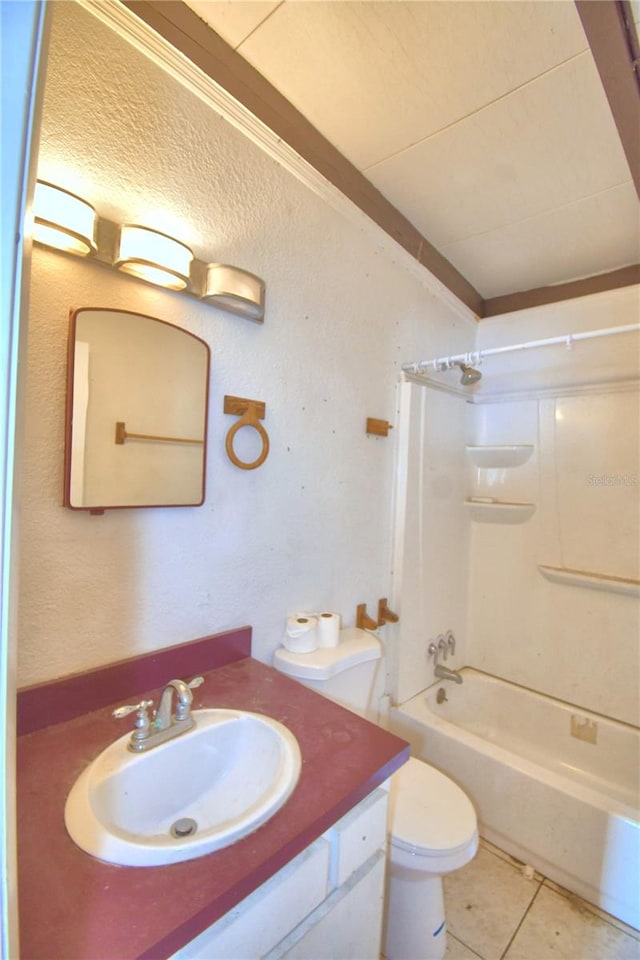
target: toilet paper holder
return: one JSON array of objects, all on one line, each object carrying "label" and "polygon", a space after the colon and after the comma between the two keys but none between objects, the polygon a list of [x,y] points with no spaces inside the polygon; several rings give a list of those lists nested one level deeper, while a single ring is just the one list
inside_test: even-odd
[{"label": "toilet paper holder", "polygon": [[[223,409],[224,413],[238,416],[239,418],[231,427],[227,433],[225,441],[225,446],[227,455],[233,464],[242,470],[252,470],[262,465],[268,456],[269,450],[269,436],[259,420],[264,419],[266,411],[266,404],[260,401],[225,395]],[[259,433],[262,443],[262,448],[260,453],[254,461],[250,462],[241,461],[235,452],[233,444],[237,431],[246,426],[251,426]]]}]

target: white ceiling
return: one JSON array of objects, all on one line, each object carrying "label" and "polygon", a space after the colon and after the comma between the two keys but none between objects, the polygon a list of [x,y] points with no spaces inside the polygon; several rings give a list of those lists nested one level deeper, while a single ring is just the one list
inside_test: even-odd
[{"label": "white ceiling", "polygon": [[573,0],[355,0],[286,0],[277,3],[246,0],[188,0],[188,5],[298,109],[486,298],[565,282],[635,264],[640,260],[640,207],[627,161]]}]

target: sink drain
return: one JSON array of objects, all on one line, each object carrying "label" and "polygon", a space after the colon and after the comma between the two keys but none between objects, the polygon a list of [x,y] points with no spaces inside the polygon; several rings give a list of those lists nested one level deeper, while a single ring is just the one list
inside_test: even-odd
[{"label": "sink drain", "polygon": [[173,823],[170,829],[170,833],[173,837],[178,839],[190,836],[196,833],[198,826],[196,821],[191,818],[181,818]]}]

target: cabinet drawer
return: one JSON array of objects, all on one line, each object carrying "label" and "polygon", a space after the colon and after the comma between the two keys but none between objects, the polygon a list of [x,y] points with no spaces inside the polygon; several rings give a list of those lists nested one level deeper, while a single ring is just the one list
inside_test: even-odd
[{"label": "cabinet drawer", "polygon": [[341,885],[366,861],[378,850],[386,850],[388,791],[378,788],[323,835],[330,843],[331,854],[330,875],[330,886],[333,888]]}]

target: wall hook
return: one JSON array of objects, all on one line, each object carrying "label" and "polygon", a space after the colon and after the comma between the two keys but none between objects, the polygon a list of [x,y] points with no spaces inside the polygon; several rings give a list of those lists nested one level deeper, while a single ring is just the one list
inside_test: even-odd
[{"label": "wall hook", "polygon": [[386,437],[389,433],[389,430],[393,429],[393,425],[386,420],[373,418],[367,418],[366,423],[366,434]]},{"label": "wall hook", "polygon": [[368,615],[366,611],[366,604],[362,603],[357,606],[356,621],[356,627],[359,629],[368,630],[372,631],[378,628],[379,624],[370,617]]},{"label": "wall hook", "polygon": [[378,610],[378,626],[382,626],[386,622],[397,623],[399,620],[399,616],[390,609],[387,604],[387,598],[379,599]]},{"label": "wall hook", "polygon": [[[269,452],[269,438],[267,432],[259,421],[265,417],[266,407],[265,402],[230,396],[224,396],[224,414],[231,414],[239,417],[226,434],[225,445],[227,454],[232,463],[241,469],[247,470],[256,469],[266,460]],[[255,461],[248,463],[239,459],[234,451],[233,444],[235,436],[239,429],[246,426],[252,426],[259,434],[262,441],[262,449]]]}]

